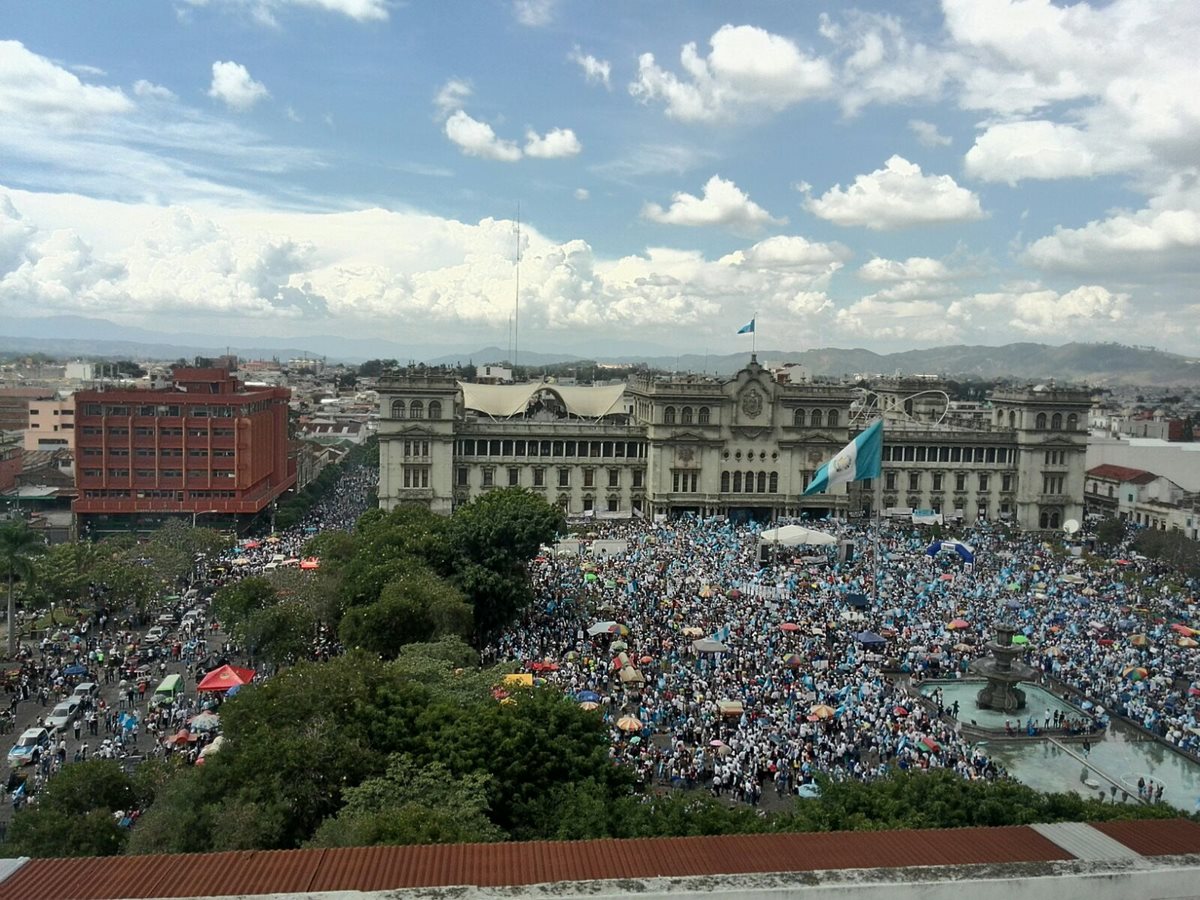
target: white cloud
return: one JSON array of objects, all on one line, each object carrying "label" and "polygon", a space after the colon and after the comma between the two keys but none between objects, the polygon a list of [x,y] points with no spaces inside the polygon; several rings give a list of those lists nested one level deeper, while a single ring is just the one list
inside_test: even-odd
[{"label": "white cloud", "polygon": [[789,235],[778,235],[767,238],[744,250],[735,251],[722,259],[726,263],[752,269],[798,272],[803,272],[820,279],[822,286],[828,283],[828,278],[841,267],[851,254],[847,248],[838,243],[827,243],[811,242],[801,236]]},{"label": "white cloud", "polygon": [[628,184],[645,176],[669,174],[681,175],[704,164],[715,155],[711,152],[687,145],[657,144],[644,144],[632,148],[624,156],[591,166],[589,171],[615,181]]},{"label": "white cloud", "polygon": [[833,71],[828,62],[805,53],[790,39],[753,26],[723,25],[710,39],[711,50],[707,57],[701,56],[694,41],[682,47],[680,59],[685,75],[681,77],[657,65],[652,53],[640,55],[637,79],[629,86],[630,94],[644,102],[662,101],[670,117],[689,122],[711,122],[729,120],[762,111],[778,111],[806,100],[826,96],[833,86]]},{"label": "white cloud", "polygon": [[1122,170],[1137,162],[1147,162],[1148,158],[1138,147],[1125,144],[1097,147],[1097,136],[1074,126],[1039,120],[1010,122],[993,125],[977,138],[964,160],[967,173],[987,181],[1004,181],[1015,185],[1020,179],[1055,179],[1073,177],[1089,177],[1107,172]]},{"label": "white cloud", "polygon": [[541,27],[547,25],[553,20],[558,0],[513,0],[513,9],[518,22],[529,27]]},{"label": "white cloud", "polygon": [[149,99],[164,101],[170,101],[176,99],[176,95],[170,90],[164,86],[156,84],[144,79],[139,79],[133,83],[133,91],[136,96]]},{"label": "white cloud", "polygon": [[936,124],[919,119],[911,119],[908,123],[909,129],[917,136],[918,140],[923,146],[932,148],[942,146],[949,146],[952,142],[952,138],[941,134]]},{"label": "white cloud", "polygon": [[666,209],[655,203],[645,204],[642,215],[649,220],[660,223],[693,227],[718,225],[742,232],[754,232],[769,224],[783,224],[787,219],[777,219],[753,201],[732,182],[713,175],[704,186],[702,198],[683,192],[674,193],[670,207]]},{"label": "white cloud", "polygon": [[473,90],[469,82],[459,79],[450,79],[440,88],[434,98],[434,104],[440,118],[446,118],[456,111],[462,109],[466,100],[472,95]]},{"label": "white cloud", "polygon": [[254,80],[244,65],[230,61],[217,61],[212,64],[212,81],[208,94],[212,98],[219,100],[231,108],[240,111],[246,111],[270,95],[264,84]]},{"label": "white cloud", "polygon": [[555,159],[566,158],[578,155],[583,148],[572,129],[554,128],[541,137],[533,130],[527,130],[524,152],[529,157],[545,159]]},{"label": "white cloud", "polygon": [[490,125],[474,119],[462,110],[458,110],[445,121],[445,133],[452,142],[459,146],[464,154],[504,162],[516,162],[522,158],[522,151],[514,142],[498,138]]},{"label": "white cloud", "polygon": [[984,217],[977,195],[958,185],[950,175],[923,175],[919,166],[899,156],[892,156],[883,168],[857,177],[853,185],[845,189],[837,185],[818,198],[807,198],[805,206],[813,214],[842,226],[861,226],[876,230],[888,230],[926,224],[973,221]]},{"label": "white cloud", "polygon": [[5,121],[4,129],[22,123],[40,129],[70,130],[83,128],[105,119],[132,111],[135,105],[120,89],[86,84],[71,72],[45,58],[30,51],[20,41],[4,40],[0,42],[0,119]]},{"label": "white cloud", "polygon": [[906,34],[901,22],[893,16],[852,11],[848,13],[849,27],[834,29],[825,34],[845,57],[838,82],[840,88],[838,98],[844,112],[852,117],[870,103],[897,104],[937,98],[956,67],[958,61],[953,54],[932,48]]},{"label": "white cloud", "polygon": [[1084,285],[1061,294],[1054,290],[1043,289],[1014,292],[1006,291],[976,294],[953,305],[955,314],[970,315],[972,309],[999,310],[1010,316],[1007,324],[1030,335],[1059,336],[1066,334],[1079,335],[1080,329],[1091,330],[1092,334],[1103,335],[1109,327],[1121,322],[1128,314],[1130,295],[1125,293],[1112,293],[1106,288],[1096,285]]},{"label": "white cloud", "polygon": [[573,194],[575,199],[582,202],[590,199],[590,192],[585,188],[579,187],[581,188],[576,188]]},{"label": "white cloud", "polygon": [[847,336],[868,337],[876,341],[887,340],[926,345],[959,341],[964,333],[960,323],[949,316],[947,308],[943,303],[925,299],[887,299],[872,294],[837,310],[835,320],[837,328]]},{"label": "white cloud", "polygon": [[1093,271],[1136,271],[1170,275],[1200,271],[1200,186],[1194,173],[1173,180],[1153,197],[1145,208],[1135,211],[1120,211],[1103,220],[1094,220],[1079,228],[1059,228],[1052,234],[1033,241],[1025,250],[1025,260],[1042,269],[1086,272]]},{"label": "white cloud", "polygon": [[600,59],[592,55],[583,53],[577,44],[567,58],[581,67],[587,82],[601,84],[607,89],[611,89],[611,65],[609,61]]},{"label": "white cloud", "polygon": [[862,280],[870,282],[936,281],[952,278],[952,274],[946,265],[938,260],[926,257],[911,257],[906,260],[900,261],[876,257],[870,260],[859,269],[857,274]]},{"label": "white cloud", "polygon": [[248,13],[257,21],[266,25],[277,25],[276,11],[291,7],[304,7],[343,15],[360,22],[377,21],[386,21],[389,16],[390,0],[182,0],[192,6],[221,5],[242,10]]}]

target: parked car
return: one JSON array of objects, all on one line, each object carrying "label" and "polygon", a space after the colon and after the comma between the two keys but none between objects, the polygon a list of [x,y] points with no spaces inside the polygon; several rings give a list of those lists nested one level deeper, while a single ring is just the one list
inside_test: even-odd
[{"label": "parked car", "polygon": [[95,698],[99,692],[99,686],[94,682],[82,682],[76,685],[73,692],[74,696],[81,699],[88,699]]},{"label": "parked car", "polygon": [[49,748],[50,740],[49,732],[45,728],[37,727],[28,729],[22,733],[17,742],[10,750],[7,755],[8,765],[16,767],[32,763]]},{"label": "parked car", "polygon": [[172,611],[165,611],[158,615],[156,621],[158,625],[169,627],[175,625],[177,621],[177,615]]},{"label": "parked car", "polygon": [[149,629],[144,638],[143,643],[149,646],[155,645],[167,637],[169,633],[169,629],[161,625],[155,625]]},{"label": "parked car", "polygon": [[79,698],[71,697],[56,705],[46,720],[48,727],[54,732],[61,732],[67,730],[79,709],[80,703]]}]

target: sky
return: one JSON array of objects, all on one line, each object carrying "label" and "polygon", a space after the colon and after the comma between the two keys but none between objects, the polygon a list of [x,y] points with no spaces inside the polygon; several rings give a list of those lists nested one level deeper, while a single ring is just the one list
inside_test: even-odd
[{"label": "sky", "polygon": [[789,350],[849,345],[883,351],[959,343],[1118,341],[1195,355],[1200,331],[1200,5],[1193,0],[1119,0],[1068,4],[1034,0],[894,0],[890,2],[610,0],[170,0],[102,2],[7,3],[0,24],[0,334],[5,318],[78,315],[174,334],[244,341],[258,336],[380,338],[421,347],[509,346],[515,326],[521,348],[581,352],[733,352],[749,348],[736,330],[754,318],[758,345]]}]

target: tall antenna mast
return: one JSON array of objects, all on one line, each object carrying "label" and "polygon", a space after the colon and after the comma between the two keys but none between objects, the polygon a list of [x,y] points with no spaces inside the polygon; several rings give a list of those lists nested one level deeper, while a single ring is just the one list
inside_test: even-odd
[{"label": "tall antenna mast", "polygon": [[513,341],[514,345],[513,357],[514,379],[519,361],[519,315],[521,250],[520,233],[520,205],[518,200],[516,220],[516,248],[515,252],[516,272],[516,287],[514,307]]}]

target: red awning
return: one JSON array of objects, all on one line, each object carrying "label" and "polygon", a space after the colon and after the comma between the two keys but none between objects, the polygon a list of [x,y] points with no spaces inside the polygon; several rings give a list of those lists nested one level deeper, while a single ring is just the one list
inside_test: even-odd
[{"label": "red awning", "polygon": [[206,674],[197,687],[198,692],[212,692],[225,691],[235,686],[247,684],[253,679],[255,672],[249,669],[225,665]]}]

